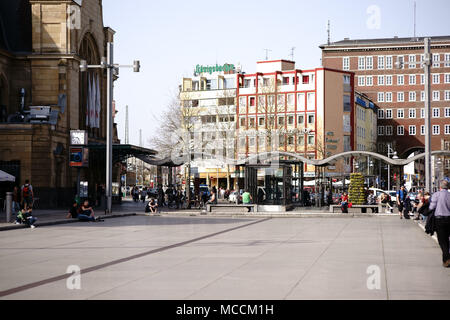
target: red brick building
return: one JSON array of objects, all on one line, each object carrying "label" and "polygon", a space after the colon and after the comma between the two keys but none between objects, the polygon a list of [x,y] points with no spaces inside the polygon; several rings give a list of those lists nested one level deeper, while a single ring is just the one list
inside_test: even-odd
[{"label": "red brick building", "polygon": [[[393,149],[398,152],[399,157],[406,157],[413,152],[424,148],[424,71],[422,67],[412,62],[419,62],[423,59],[424,45],[423,38],[401,38],[396,37],[385,39],[344,40],[320,46],[322,50],[322,63],[324,67],[355,72],[355,90],[364,93],[379,106],[377,131],[378,137],[378,152],[386,152],[386,144],[392,144]],[[431,37],[431,51],[433,59],[431,70],[431,96],[432,150],[438,150],[449,149],[450,143],[450,36]],[[404,61],[404,68],[398,69],[394,64],[398,61]],[[447,173],[450,168],[450,160],[445,158],[444,163]]]}]

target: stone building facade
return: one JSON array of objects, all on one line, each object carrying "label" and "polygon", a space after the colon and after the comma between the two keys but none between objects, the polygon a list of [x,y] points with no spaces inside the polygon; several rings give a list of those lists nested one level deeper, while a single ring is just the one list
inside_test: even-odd
[{"label": "stone building facade", "polygon": [[[106,140],[106,72],[102,69],[95,69],[82,73],[79,67],[81,60],[87,60],[89,64],[100,64],[101,57],[106,56],[106,42],[113,42],[114,30],[103,26],[102,0],[65,1],[61,0],[2,0],[0,7],[0,65],[0,169],[15,175],[17,184],[21,185],[28,178],[31,182],[42,207],[66,205],[75,194],[77,171],[69,166],[70,130],[79,129],[89,131],[89,144],[104,145]],[[91,128],[86,121],[86,104],[89,79],[93,79],[94,75],[99,79],[101,109],[99,127]],[[89,182],[89,196],[95,198],[96,184],[104,183],[104,152],[90,153],[89,168],[82,169],[81,179]],[[34,106],[48,106],[51,111],[49,118],[42,121],[29,121],[30,109]]]}]

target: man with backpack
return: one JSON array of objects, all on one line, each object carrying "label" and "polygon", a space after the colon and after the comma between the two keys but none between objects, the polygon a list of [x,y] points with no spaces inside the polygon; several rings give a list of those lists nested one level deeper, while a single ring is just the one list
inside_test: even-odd
[{"label": "man with backpack", "polygon": [[409,214],[410,205],[408,195],[408,193],[404,185],[402,185],[400,190],[397,193],[397,203],[400,216],[400,220],[404,217],[406,219],[410,219]]},{"label": "man with backpack", "polygon": [[22,204],[23,208],[31,208],[33,204],[33,197],[34,199],[33,189],[32,185],[29,182],[29,180],[26,180],[24,185],[21,188]]}]

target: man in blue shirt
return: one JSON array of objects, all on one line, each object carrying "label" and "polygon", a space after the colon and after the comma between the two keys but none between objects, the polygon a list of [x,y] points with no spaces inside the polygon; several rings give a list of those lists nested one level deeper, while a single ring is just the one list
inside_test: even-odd
[{"label": "man in blue shirt", "polygon": [[400,190],[397,193],[397,203],[400,215],[400,219],[402,219],[402,212],[405,219],[410,219],[409,214],[409,209],[410,205],[409,200],[407,195],[408,193],[405,187],[405,186],[402,185]]},{"label": "man in blue shirt", "polygon": [[450,200],[449,183],[445,180],[440,181],[440,191],[433,194],[430,205],[429,209],[431,210],[435,209],[435,224],[437,235],[438,241],[443,253],[443,263],[444,267],[450,267],[449,239],[450,235]]}]

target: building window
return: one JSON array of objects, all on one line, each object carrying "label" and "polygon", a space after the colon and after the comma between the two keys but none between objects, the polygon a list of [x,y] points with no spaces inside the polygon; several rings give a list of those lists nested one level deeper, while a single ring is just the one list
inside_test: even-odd
[{"label": "building window", "polygon": [[290,80],[289,77],[283,77],[283,85],[289,85],[290,84]]},{"label": "building window", "polygon": [[422,73],[420,76],[421,82],[420,80],[422,86],[423,85],[425,84],[425,77]]},{"label": "building window", "polygon": [[416,118],[416,109],[409,109],[409,118],[413,119]]},{"label": "building window", "polygon": [[432,117],[435,118],[439,118],[440,114],[440,109],[438,108],[433,108],[432,111]]},{"label": "building window", "polygon": [[245,127],[246,125],[246,121],[245,117],[241,117],[240,120],[240,127]]},{"label": "building window", "polygon": [[392,63],[393,59],[392,61],[393,57],[391,56],[386,56],[386,69],[392,69]]},{"label": "building window", "polygon": [[409,75],[409,85],[416,85],[416,75]]},{"label": "building window", "polygon": [[404,85],[404,75],[397,75],[397,85]]},{"label": "building window", "polygon": [[404,93],[402,92],[397,92],[397,102],[404,102]]},{"label": "building window", "polygon": [[432,95],[433,99],[433,101],[439,101],[440,99],[440,92],[438,91],[433,91]]},{"label": "building window", "polygon": [[388,102],[392,102],[392,94],[391,92],[387,92],[385,98],[387,103]]},{"label": "building window", "polygon": [[397,109],[397,118],[403,119],[404,117],[404,109]]},{"label": "building window", "polygon": [[448,90],[446,90],[444,94],[445,101],[450,101],[450,91]]},{"label": "building window", "polygon": [[277,97],[277,105],[281,107],[284,107],[285,105],[285,95],[283,94],[279,94]]},{"label": "building window", "polygon": [[308,124],[315,124],[315,115],[310,114],[309,116],[308,114]]},{"label": "building window", "polygon": [[378,69],[384,69],[384,63],[385,57],[383,56],[378,56]]},{"label": "building window", "polygon": [[386,75],[386,85],[392,85],[392,80],[393,76],[391,75]]},{"label": "building window", "polygon": [[412,91],[414,92],[409,92],[409,101],[412,102],[416,101],[416,92]]},{"label": "building window", "polygon": [[303,146],[304,146],[304,135],[299,135],[298,138],[298,145]]},{"label": "building window", "polygon": [[421,132],[421,135],[425,135],[425,126],[423,125],[421,125],[421,130],[420,128]]},{"label": "building window", "polygon": [[384,134],[384,126],[378,126],[377,129],[378,136],[383,136]]},{"label": "building window", "polygon": [[368,56],[367,58],[366,56],[366,70],[372,70],[373,68],[373,58],[372,56]]},{"label": "building window", "polygon": [[350,58],[348,57],[343,57],[343,70],[350,70]]},{"label": "building window", "polygon": [[433,63],[432,67],[435,68],[439,68],[440,66],[440,54],[436,53],[437,54],[433,54],[432,59]]},{"label": "building window", "polygon": [[404,135],[404,126],[402,125],[398,126],[397,127],[397,135]]},{"label": "building window", "polygon": [[315,136],[313,135],[308,135],[308,145],[314,145],[315,143]]},{"label": "building window", "polygon": [[308,75],[304,75],[303,77],[302,75],[302,84],[309,84],[309,77]]},{"label": "building window", "polygon": [[350,112],[351,110],[351,100],[350,96],[346,95],[344,95],[343,98],[343,111],[346,112]]},{"label": "building window", "polygon": [[263,127],[265,126],[265,118],[263,117],[259,117],[258,120],[258,126]]},{"label": "building window", "polygon": [[392,119],[393,117],[392,113],[392,109],[386,109],[385,116],[386,119]]},{"label": "building window", "polygon": [[415,65],[416,59],[416,55],[409,55],[409,59],[410,65],[409,63],[409,68],[412,69],[416,68],[416,63]]},{"label": "building window", "polygon": [[315,93],[313,92],[311,92],[307,94],[307,109],[310,110],[314,110],[315,108]]},{"label": "building window", "polygon": [[377,101],[380,102],[384,102],[384,94],[383,92],[379,92],[378,94],[378,98]]},{"label": "building window", "polygon": [[394,128],[391,126],[386,126],[385,130],[386,128],[385,132],[387,136],[391,136],[393,131],[392,129]]},{"label": "building window", "polygon": [[421,118],[425,118],[425,109],[423,108],[421,108]]},{"label": "building window", "polygon": [[278,116],[278,125],[280,126],[284,126],[285,122],[285,120],[284,116],[280,116],[279,118]]},{"label": "building window", "polygon": [[446,73],[448,74],[444,74],[444,82],[445,84],[449,84],[450,82],[450,73]]},{"label": "building window", "polygon": [[287,105],[290,106],[295,106],[295,98],[294,94],[287,94]]},{"label": "building window", "polygon": [[405,68],[404,65],[404,57],[402,56],[397,56],[397,62],[399,63],[400,69],[404,69]]},{"label": "building window", "polygon": [[349,75],[344,75],[343,78],[343,83],[346,84],[350,84],[350,81],[351,79]]},{"label": "building window", "polygon": [[249,120],[249,127],[252,128],[256,128],[256,119],[254,117],[250,117]]},{"label": "building window", "polygon": [[409,128],[409,135],[416,135],[416,126],[414,125],[410,125]]},{"label": "building window", "polygon": [[250,97],[249,102],[250,102],[250,106],[255,106],[256,104],[256,98],[254,97]]},{"label": "building window", "polygon": [[365,77],[363,76],[358,76],[358,86],[365,86]]},{"label": "building window", "polygon": [[294,125],[294,117],[293,115],[289,115],[287,119],[288,119],[288,125]]},{"label": "building window", "polygon": [[433,125],[432,128],[432,134],[435,135],[439,135],[440,133],[440,126],[438,125]]},{"label": "building window", "polygon": [[365,70],[365,57],[358,57],[358,70]]},{"label": "building window", "polygon": [[450,124],[446,124],[445,127],[445,135],[450,135]]},{"label": "building window", "polygon": [[439,84],[440,82],[440,74],[433,74],[432,77],[432,84]]},{"label": "building window", "polygon": [[303,93],[298,93],[297,96],[297,109],[301,111],[305,110],[305,94]]},{"label": "building window", "polygon": [[304,120],[304,115],[299,115],[298,118],[298,126],[303,126],[305,121]]},{"label": "building window", "polygon": [[373,76],[367,76],[366,79],[366,86],[372,86],[373,84]]},{"label": "building window", "polygon": [[421,100],[422,102],[425,101],[425,92],[423,91],[421,91]]},{"label": "building window", "polygon": [[446,118],[449,118],[450,116],[450,107],[446,107],[444,113]]},{"label": "building window", "polygon": [[264,108],[265,106],[265,95],[261,95],[259,96],[258,97],[258,107],[260,108]]},{"label": "building window", "polygon": [[247,101],[246,97],[239,97],[239,106],[242,107],[246,107],[246,103]]},{"label": "building window", "polygon": [[275,97],[274,95],[271,95],[267,96],[267,104],[269,107],[273,107],[275,104]]},{"label": "building window", "polygon": [[445,53],[444,59],[445,63],[445,67],[450,67],[450,53]]},{"label": "building window", "polygon": [[377,79],[377,84],[380,86],[384,85],[384,76],[378,76]]},{"label": "building window", "polygon": [[384,110],[382,109],[378,109],[378,119],[384,119]]}]

